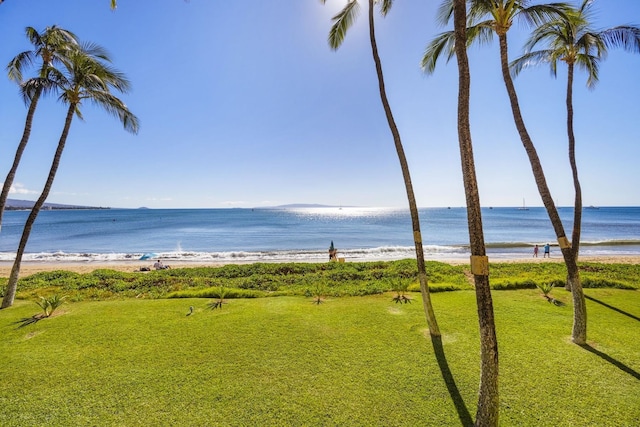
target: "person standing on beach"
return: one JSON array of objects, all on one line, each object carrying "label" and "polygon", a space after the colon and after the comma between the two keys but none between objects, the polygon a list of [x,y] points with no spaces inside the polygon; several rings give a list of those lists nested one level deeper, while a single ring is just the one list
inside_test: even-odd
[{"label": "person standing on beach", "polygon": [[548,242],[544,247],[544,253],[543,258],[545,257],[549,257],[550,259],[550,246]]},{"label": "person standing on beach", "polygon": [[533,257],[538,257],[539,248],[540,247],[536,244],[533,251]]},{"label": "person standing on beach", "polygon": [[334,261],[338,259],[336,257],[337,253],[337,249],[335,249],[333,241],[332,240],[330,245],[329,252],[329,259],[330,261]]}]

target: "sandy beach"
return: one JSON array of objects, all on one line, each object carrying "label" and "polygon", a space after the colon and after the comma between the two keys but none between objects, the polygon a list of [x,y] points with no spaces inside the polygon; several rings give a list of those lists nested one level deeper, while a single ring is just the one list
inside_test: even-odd
[{"label": "sandy beach", "polygon": [[[130,272],[138,271],[140,267],[149,266],[149,264],[142,261],[137,260],[129,262],[51,262],[23,262],[21,266],[20,275],[24,277],[40,272],[48,271],[61,270],[71,271],[79,273],[89,273],[98,269],[109,269],[117,271]],[[602,256],[580,257],[579,262],[585,262],[615,263],[628,264],[640,264],[640,256],[627,256],[620,255],[616,256]],[[554,262],[564,262],[561,257],[556,256],[552,258],[498,258],[490,259],[491,262],[516,262],[520,263],[533,262],[537,263]],[[166,262],[173,268],[216,267],[224,265],[223,263],[198,263],[180,262],[176,263]],[[9,262],[0,262],[0,277],[9,278],[13,263]],[[463,258],[453,258],[451,259],[438,259],[437,261],[458,265],[468,263],[468,260]]]}]

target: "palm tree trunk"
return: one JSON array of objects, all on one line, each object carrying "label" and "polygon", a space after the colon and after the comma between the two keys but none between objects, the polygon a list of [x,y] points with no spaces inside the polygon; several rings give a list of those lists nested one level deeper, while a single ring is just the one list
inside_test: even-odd
[{"label": "palm tree trunk", "polygon": [[379,56],[375,37],[374,18],[374,0],[369,0],[369,8],[368,12],[370,40],[379,84],[379,92],[390,130],[392,134],[400,164],[405,184],[411,215],[418,270],[418,274],[424,309],[430,333],[433,336],[441,336],[432,305],[428,286],[418,211],[414,194],[408,165],[400,137],[386,94],[380,57]]},{"label": "palm tree trunk", "polygon": [[75,110],[76,104],[72,103],[69,107],[64,126],[45,186],[40,196],[34,205],[26,221],[10,276],[0,310],[12,306],[15,298],[22,257],[26,248],[27,243],[34,223],[40,210],[44,204],[50,192],[60,161],[62,155]]},{"label": "palm tree trunk", "polygon": [[[573,91],[574,63],[568,61],[568,77],[566,102],[567,110],[567,126],[569,149],[569,159],[572,171],[575,193],[573,230],[572,235],[572,248],[574,257],[577,263],[579,252],[581,229],[582,205],[582,196],[581,187],[578,176],[577,164],[575,156],[575,138],[573,124]],[[570,290],[577,279],[572,277],[568,277],[567,284]]]},{"label": "palm tree trunk", "polygon": [[6,203],[10,189],[12,185],[23,153],[29,140],[33,119],[39,98],[42,92],[42,88],[38,86],[31,100],[26,118],[25,125],[22,137],[17,149],[12,166],[4,182],[2,190],[0,194],[0,230],[1,232],[3,214],[6,206]]},{"label": "palm tree trunk", "polygon": [[474,276],[481,345],[481,377],[475,426],[497,426],[499,418],[499,388],[498,384],[499,368],[498,346],[488,272],[488,264],[478,270],[473,259],[487,261],[484,239],[479,194],[476,176],[470,127],[470,73],[466,48],[466,0],[455,0],[454,9],[455,48],[459,71],[458,124],[459,143],[467,207],[468,224],[472,259],[472,272]]},{"label": "palm tree trunk", "polygon": [[560,245],[567,270],[568,277],[575,277],[577,282],[572,285],[572,290],[574,318],[572,334],[572,341],[577,344],[584,344],[586,340],[586,305],[582,288],[579,278],[577,263],[563,227],[560,217],[554,203],[536,150],[526,128],[522,117],[516,92],[509,70],[508,61],[507,39],[506,34],[499,34],[501,63],[503,77],[510,101],[515,124],[523,145],[528,156],[540,196],[546,209]]}]

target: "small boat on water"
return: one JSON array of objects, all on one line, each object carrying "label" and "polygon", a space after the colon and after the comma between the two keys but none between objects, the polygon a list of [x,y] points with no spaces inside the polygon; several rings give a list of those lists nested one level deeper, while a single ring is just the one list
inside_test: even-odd
[{"label": "small boat on water", "polygon": [[519,207],[518,210],[528,211],[529,210],[526,206],[525,200],[523,197],[523,203],[522,207]]}]

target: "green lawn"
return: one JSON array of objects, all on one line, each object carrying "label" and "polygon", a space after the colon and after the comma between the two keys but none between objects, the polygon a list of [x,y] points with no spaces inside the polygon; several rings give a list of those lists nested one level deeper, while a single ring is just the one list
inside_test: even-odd
[{"label": "green lawn", "polygon": [[[319,306],[302,296],[231,300],[220,310],[209,310],[206,299],[180,299],[85,301],[64,304],[53,317],[19,329],[13,322],[39,312],[33,301],[18,301],[14,307],[0,311],[0,378],[0,425],[5,426],[306,425],[461,426],[474,416],[479,378],[479,338],[473,291],[439,292],[431,296],[443,335],[441,345],[430,340],[418,293],[413,304],[393,304],[392,294],[331,298]],[[587,289],[590,347],[583,348],[570,343],[572,315],[570,294],[558,288],[551,293],[568,304],[560,308],[548,303],[537,290],[493,291],[500,350],[500,421],[505,426],[640,426],[640,292],[633,290]],[[191,305],[195,314],[186,316]]]}]

